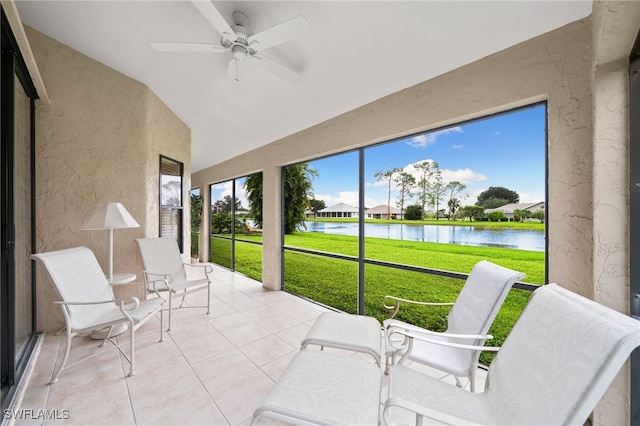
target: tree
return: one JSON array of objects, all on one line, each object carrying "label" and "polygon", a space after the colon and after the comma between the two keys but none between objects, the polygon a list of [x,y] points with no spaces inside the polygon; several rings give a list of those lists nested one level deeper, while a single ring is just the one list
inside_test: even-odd
[{"label": "tree", "polygon": [[538,210],[536,211],[531,213],[531,218],[537,219],[540,220],[541,223],[544,223],[545,219],[545,211],[543,210]]},{"label": "tree", "polygon": [[191,193],[190,213],[191,223],[191,255],[197,257],[199,250],[199,235],[202,217],[202,205],[203,201],[202,196]]},{"label": "tree", "polygon": [[448,202],[449,212],[449,220],[455,220],[455,214],[460,205],[460,201],[457,198],[453,197],[455,198],[450,198]]},{"label": "tree", "polygon": [[406,172],[401,172],[396,175],[394,180],[397,186],[399,191],[398,198],[398,205],[400,209],[400,217],[404,219],[404,206],[405,200],[411,196],[411,188],[415,185],[416,181],[414,177],[410,174]]},{"label": "tree", "polygon": [[436,220],[438,220],[441,215],[439,214],[442,209],[440,209],[440,203],[443,197],[447,190],[447,187],[442,176],[442,172],[439,168],[438,163],[433,162],[436,169],[433,175],[433,182],[430,186],[430,196],[436,209]]},{"label": "tree", "polygon": [[519,194],[515,191],[500,186],[496,187],[492,186],[478,195],[478,199],[476,204],[484,206],[486,208],[496,208],[494,207],[488,207],[485,201],[492,199],[506,199],[508,202],[504,204],[515,203],[519,203]]},{"label": "tree", "polygon": [[241,209],[241,201],[236,198],[234,203],[230,195],[225,195],[222,200],[218,200],[212,205],[212,209],[214,213],[220,213],[222,212],[227,213],[231,213],[233,205],[235,204],[235,211]]},{"label": "tree", "polygon": [[312,184],[312,178],[319,175],[317,171],[309,168],[308,163],[302,163],[286,167],[284,177],[284,195],[285,199],[284,206],[284,234],[290,234],[300,227],[305,227],[305,223],[306,217],[305,212],[310,206],[309,200],[313,199]]},{"label": "tree", "polygon": [[527,210],[525,210],[515,209],[513,213],[514,215],[514,221],[517,221],[522,222],[527,218],[531,217],[531,211]]},{"label": "tree", "polygon": [[176,180],[172,180],[162,185],[163,190],[162,193],[162,205],[167,206],[181,206],[181,182]]},{"label": "tree", "polygon": [[385,180],[388,181],[388,192],[387,213],[387,218],[391,218],[390,211],[391,184],[394,178],[394,175],[400,172],[402,170],[399,168],[393,168],[386,171],[377,171],[374,175],[377,181],[381,181]]},{"label": "tree", "polygon": [[510,203],[508,199],[500,198],[489,198],[484,200],[483,204],[480,206],[486,209],[492,209],[504,206],[505,205]]},{"label": "tree", "polygon": [[217,234],[230,233],[231,225],[231,214],[224,212],[220,212],[212,214],[211,219],[211,233]]},{"label": "tree", "polygon": [[[451,218],[455,219],[455,210],[459,209],[460,203],[460,199],[457,197],[466,189],[466,185],[465,185],[458,181],[451,181],[446,186],[446,190],[448,194],[449,201],[448,202],[450,217]],[[464,198],[466,198],[468,194],[464,194]],[[454,207],[452,211],[452,207]]]},{"label": "tree", "polygon": [[418,189],[417,197],[420,204],[421,215],[420,219],[424,221],[425,207],[429,201],[429,190],[431,179],[435,171],[438,167],[438,163],[431,161],[425,161],[413,164],[413,166],[419,173],[419,178],[417,183]]},{"label": "tree", "polygon": [[262,173],[257,173],[247,177],[243,186],[249,206],[248,215],[253,221],[256,227],[262,228],[263,224],[262,211],[263,189],[263,184]]},{"label": "tree", "polygon": [[412,205],[410,205],[406,207],[404,214],[404,219],[407,220],[423,220],[424,216],[420,205],[416,204]]},{"label": "tree", "polygon": [[[305,212],[307,208],[310,208],[310,200],[313,199],[312,186],[312,178],[318,175],[317,171],[310,169],[307,163],[302,163],[290,166],[287,166],[284,170],[283,192],[284,200],[284,230],[285,234],[290,234],[300,227],[304,225],[306,219]],[[249,204],[249,213],[258,227],[262,227],[263,223],[262,209],[263,193],[263,183],[262,174],[258,173],[250,176],[245,180],[244,186]]]},{"label": "tree", "polygon": [[190,207],[191,217],[191,232],[195,233],[199,232],[202,216],[202,205],[203,201],[202,196],[191,193],[191,203]]},{"label": "tree", "polygon": [[313,198],[309,200],[310,208],[315,216],[318,212],[319,211],[327,207],[324,201]]},{"label": "tree", "polygon": [[477,220],[484,216],[484,209],[482,206],[474,205],[468,205],[459,210],[462,215],[462,217],[468,217],[470,221],[473,221],[473,219]]},{"label": "tree", "polygon": [[500,221],[505,218],[503,212],[499,211],[494,211],[488,214],[488,216],[489,220],[492,222],[496,222]]}]

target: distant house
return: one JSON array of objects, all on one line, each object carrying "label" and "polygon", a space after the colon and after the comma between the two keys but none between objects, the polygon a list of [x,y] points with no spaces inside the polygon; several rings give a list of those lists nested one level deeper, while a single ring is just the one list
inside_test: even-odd
[{"label": "distant house", "polygon": [[536,211],[543,210],[545,209],[545,202],[541,202],[531,203],[512,203],[508,204],[492,209],[485,209],[485,214],[487,215],[492,212],[497,211],[501,212],[510,220],[514,220],[514,210],[527,210],[532,213]]},{"label": "distant house", "polygon": [[365,210],[365,217],[369,219],[382,219],[386,220],[391,219],[401,219],[401,210],[397,208],[392,206],[383,205],[379,205],[372,208]]},{"label": "distant house", "polygon": [[358,208],[349,205],[344,203],[339,203],[334,205],[318,211],[317,218],[358,218]]}]

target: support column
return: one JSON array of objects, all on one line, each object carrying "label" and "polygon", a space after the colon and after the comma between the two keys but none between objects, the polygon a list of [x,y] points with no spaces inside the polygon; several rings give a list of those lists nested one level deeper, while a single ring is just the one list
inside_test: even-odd
[{"label": "support column", "polygon": [[[594,77],[593,105],[594,109],[593,124],[594,129],[593,146],[593,198],[594,202],[593,219],[593,293],[595,301],[626,314],[629,306],[629,185],[628,84],[628,61],[624,59],[596,67]],[[594,411],[593,418],[593,425],[620,425],[629,424],[630,384],[630,371],[628,362],[622,369]]]},{"label": "support column", "polygon": [[263,272],[262,281],[263,287],[272,290],[280,290],[282,285],[282,220],[281,167],[277,166],[263,169],[263,176]]}]

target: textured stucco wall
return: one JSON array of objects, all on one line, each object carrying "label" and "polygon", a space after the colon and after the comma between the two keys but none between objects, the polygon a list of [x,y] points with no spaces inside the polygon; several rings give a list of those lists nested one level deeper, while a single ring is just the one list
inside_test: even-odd
[{"label": "textured stucco wall", "polygon": [[[133,272],[141,279],[142,265],[134,238],[158,235],[159,217],[159,154],[163,154],[185,163],[185,189],[189,189],[190,157],[190,130],[147,87],[64,45],[28,27],[27,35],[52,103],[38,105],[36,112],[36,147],[37,251],[41,252],[81,245],[91,247],[104,270],[107,262],[107,231],[81,231],[80,228],[99,202],[121,202],[142,227],[114,231],[114,272]],[[61,312],[52,302],[56,298],[50,283],[39,268],[37,280],[37,330],[55,330],[63,324]],[[144,296],[142,285],[129,290],[117,292],[117,296],[133,295]]]}]

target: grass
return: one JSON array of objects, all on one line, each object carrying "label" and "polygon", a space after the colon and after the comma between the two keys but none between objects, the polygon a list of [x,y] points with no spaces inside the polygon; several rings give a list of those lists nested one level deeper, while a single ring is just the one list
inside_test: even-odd
[{"label": "grass", "polygon": [[[526,283],[544,284],[544,253],[509,249],[370,238],[365,238],[365,257],[394,263],[467,273],[478,261],[486,259],[495,263],[527,274]],[[355,262],[285,251],[284,265],[284,285],[287,290],[346,312],[355,313],[358,305],[358,264]],[[390,312],[383,307],[382,300],[386,294],[414,300],[441,302],[454,302],[463,284],[462,280],[374,265],[365,265],[365,314],[376,317],[381,321],[389,316]],[[296,233],[285,237],[285,245],[357,257],[358,247],[357,237],[315,233]],[[512,289],[489,331],[494,337],[487,345],[500,346],[520,314],[530,295],[529,291]],[[426,308],[404,304],[396,318],[436,331],[443,331],[446,327],[447,307]],[[236,241],[236,270],[260,281],[261,277],[262,246]],[[231,241],[212,238],[212,261],[230,267]],[[481,363],[490,364],[494,354],[486,352],[481,355]],[[261,241],[262,236],[237,236],[245,240]]]}]

